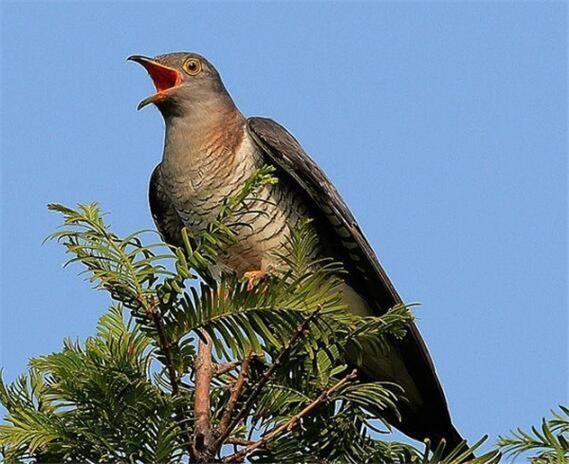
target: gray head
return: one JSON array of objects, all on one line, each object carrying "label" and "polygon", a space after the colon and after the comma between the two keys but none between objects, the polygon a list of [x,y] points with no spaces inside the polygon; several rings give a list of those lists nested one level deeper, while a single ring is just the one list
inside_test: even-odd
[{"label": "gray head", "polygon": [[153,81],[156,88],[156,93],[140,102],[138,110],[151,103],[155,104],[166,119],[173,116],[184,116],[199,113],[204,111],[208,112],[235,108],[232,100],[224,86],[219,74],[212,64],[199,54],[188,52],[176,52],[151,58],[139,55],[130,56],[128,60],[134,61],[142,65],[146,69]]}]

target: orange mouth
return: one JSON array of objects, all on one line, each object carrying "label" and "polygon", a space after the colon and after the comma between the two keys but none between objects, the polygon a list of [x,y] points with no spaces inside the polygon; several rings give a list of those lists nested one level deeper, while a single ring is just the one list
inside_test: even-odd
[{"label": "orange mouth", "polygon": [[151,103],[156,103],[165,99],[169,90],[180,85],[182,80],[181,74],[177,70],[161,64],[150,58],[138,55],[133,55],[128,58],[128,60],[137,62],[145,68],[153,81],[157,92],[155,94],[140,102],[138,106],[138,110]]}]

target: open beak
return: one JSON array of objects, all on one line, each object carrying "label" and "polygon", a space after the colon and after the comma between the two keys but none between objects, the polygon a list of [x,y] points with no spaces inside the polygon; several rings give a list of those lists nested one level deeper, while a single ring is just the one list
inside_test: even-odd
[{"label": "open beak", "polygon": [[165,99],[168,95],[169,90],[174,88],[180,85],[182,78],[180,72],[173,68],[161,64],[151,58],[139,55],[132,55],[126,60],[137,62],[145,68],[152,79],[156,89],[156,93],[145,99],[140,102],[137,108],[139,110],[151,103],[156,103]]}]

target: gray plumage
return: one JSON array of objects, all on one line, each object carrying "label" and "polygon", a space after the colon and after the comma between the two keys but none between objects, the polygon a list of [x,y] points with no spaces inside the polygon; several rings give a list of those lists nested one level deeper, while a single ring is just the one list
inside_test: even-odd
[{"label": "gray plumage", "polygon": [[[256,270],[270,270],[275,264],[274,251],[280,247],[288,232],[287,226],[304,217],[311,218],[317,233],[319,253],[341,262],[347,271],[344,286],[344,298],[352,311],[366,315],[380,315],[396,304],[401,303],[401,299],[346,204],[322,171],[304,151],[298,141],[281,126],[268,118],[244,118],[234,104],[215,69],[205,58],[193,53],[175,53],[151,59],[139,56],[130,57],[147,68],[157,88],[157,93],[140,104],[155,103],[165,119],[166,129],[163,158],[152,174],[149,195],[151,210],[158,229],[167,243],[180,244],[180,229],[185,226],[199,234],[216,216],[223,199],[239,190],[245,180],[258,168],[268,163],[277,167],[278,184],[265,189],[258,205],[253,210],[261,209],[263,214],[253,212],[244,220],[252,227],[243,227],[239,232],[239,241],[220,257],[220,266],[241,274]],[[444,437],[452,448],[462,440],[452,424],[443,392],[427,349],[415,325],[410,324],[407,336],[382,357],[365,358],[360,368],[365,378],[390,381],[400,384],[405,390],[409,401],[399,405],[402,416],[401,422],[394,415],[388,418],[392,424],[411,437],[421,440],[429,437],[435,444]]]}]

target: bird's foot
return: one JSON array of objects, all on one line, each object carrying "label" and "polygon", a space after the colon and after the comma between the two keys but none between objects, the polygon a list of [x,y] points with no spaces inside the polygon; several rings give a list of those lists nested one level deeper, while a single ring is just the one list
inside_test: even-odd
[{"label": "bird's foot", "polygon": [[247,290],[252,291],[256,284],[268,276],[268,272],[263,270],[258,270],[254,271],[244,272],[243,276],[247,281]]},{"label": "bird's foot", "polygon": [[211,289],[212,298],[213,297],[217,296],[216,297],[221,300],[226,300],[229,298],[229,294],[228,290],[220,287],[219,287],[215,290]]}]

